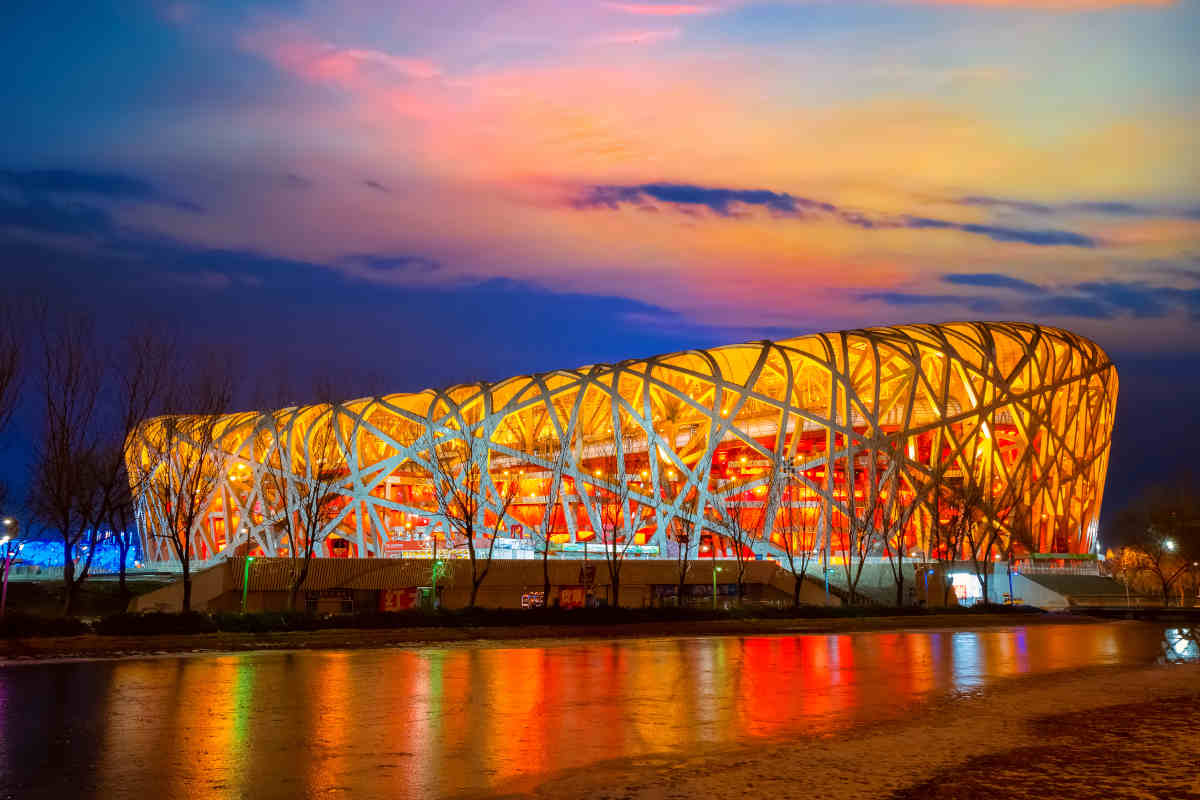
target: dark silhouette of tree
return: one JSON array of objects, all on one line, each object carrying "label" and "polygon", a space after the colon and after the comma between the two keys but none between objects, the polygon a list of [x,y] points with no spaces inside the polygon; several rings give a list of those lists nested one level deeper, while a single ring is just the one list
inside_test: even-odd
[{"label": "dark silhouette of tree", "polygon": [[699,534],[697,528],[697,522],[699,510],[698,491],[672,466],[660,466],[660,481],[663,497],[663,513],[674,513],[666,532],[668,541],[674,545],[673,557],[676,582],[676,607],[684,607],[688,575],[692,564],[692,555],[698,544]]},{"label": "dark silhouette of tree", "polygon": [[587,477],[586,491],[580,494],[599,539],[610,583],[610,604],[619,607],[622,569],[626,558],[640,524],[653,512],[652,498],[635,492],[633,483],[642,483],[640,474],[630,466],[631,461],[627,455],[632,448],[633,438],[623,435],[622,418],[614,404],[612,414],[612,439],[597,445],[598,456],[593,461],[593,473]]},{"label": "dark silhouette of tree", "polygon": [[563,444],[557,436],[543,436],[536,445],[536,453],[542,460],[550,462],[550,467],[545,477],[541,480],[543,507],[542,517],[533,534],[538,543],[543,575],[543,607],[550,606],[551,586],[549,565],[549,554],[551,549],[555,518],[562,505],[561,501],[564,494],[563,483],[565,479],[562,474],[570,461],[569,445]]},{"label": "dark silhouette of tree", "polygon": [[137,534],[134,528],[134,498],[141,494],[145,471],[129,468],[135,456],[137,426],[158,410],[172,379],[172,374],[179,366],[174,342],[157,330],[144,329],[127,337],[118,352],[112,371],[114,382],[111,409],[113,416],[108,428],[107,442],[99,451],[98,467],[107,518],[112,528],[112,540],[119,551],[119,587],[122,598],[129,598],[126,560]]},{"label": "dark silhouette of tree", "polygon": [[735,576],[738,604],[743,604],[745,596],[745,575],[748,562],[754,560],[752,548],[753,542],[763,536],[769,504],[765,496],[767,489],[763,486],[748,487],[745,482],[731,480],[717,484],[717,492],[725,498],[723,508],[710,510],[710,528],[717,532],[730,546],[735,556]]},{"label": "dark silhouette of tree", "polygon": [[[71,317],[54,326],[44,321],[40,334],[41,344],[40,386],[42,421],[42,434],[36,449],[29,500],[32,513],[57,535],[63,547],[64,614],[74,614],[80,587],[87,579],[96,544],[98,523],[104,517],[104,456],[98,431],[98,406],[102,383],[104,362],[97,349],[94,326],[89,317]],[[75,564],[82,555],[82,565]]]},{"label": "dark silhouette of tree", "polygon": [[257,434],[255,449],[260,454],[261,474],[260,484],[273,515],[276,529],[286,537],[289,563],[289,585],[288,608],[295,609],[298,595],[308,575],[312,560],[338,510],[339,489],[349,472],[346,457],[337,438],[338,411],[336,406],[323,402],[297,413],[295,409],[264,412]]},{"label": "dark silhouette of tree", "polygon": [[25,338],[22,334],[22,321],[24,317],[11,303],[0,305],[0,433],[12,419],[20,389],[25,363]]},{"label": "dark silhouette of tree", "polygon": [[181,569],[183,588],[182,611],[191,611],[192,565],[195,554],[195,538],[208,509],[208,503],[220,480],[221,472],[227,468],[227,455],[220,448],[220,437],[229,420],[221,417],[229,408],[233,389],[225,371],[214,364],[207,367],[193,367],[195,373],[178,377],[166,394],[165,414],[142,423],[137,430],[144,446],[135,479],[154,500],[147,508],[158,509],[160,516],[149,516],[143,521],[149,536],[167,541]]},{"label": "dark silhouette of tree", "polygon": [[1169,604],[1173,588],[1190,570],[1194,561],[1200,558],[1200,495],[1193,478],[1185,478],[1173,484],[1151,487],[1134,504],[1119,515],[1116,524],[1118,535],[1128,543],[1128,549],[1134,554],[1132,570],[1152,578],[1160,591],[1165,604]]},{"label": "dark silhouette of tree", "polygon": [[[471,566],[471,586],[469,606],[475,607],[479,589],[491,568],[496,539],[513,504],[519,494],[518,476],[496,477],[489,469],[489,445],[481,432],[472,429],[462,413],[456,415],[456,428],[446,433],[437,432],[425,436],[438,512],[446,522],[449,532],[465,543]],[[486,545],[479,541],[479,536],[486,538]]]},{"label": "dark silhouette of tree", "polygon": [[[815,555],[815,513],[809,513],[809,502],[806,498],[811,495],[815,501],[816,495],[803,483],[797,468],[777,458],[772,464],[768,485],[768,504],[777,509],[774,529],[775,539],[784,556],[783,563],[794,579],[792,607],[799,607],[802,586],[807,570]],[[819,507],[819,503],[814,503],[813,508]]]}]

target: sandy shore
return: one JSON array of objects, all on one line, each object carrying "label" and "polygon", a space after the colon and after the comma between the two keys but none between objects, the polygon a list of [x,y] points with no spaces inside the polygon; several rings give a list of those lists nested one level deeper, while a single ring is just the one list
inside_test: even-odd
[{"label": "sandy shore", "polygon": [[551,798],[586,797],[595,800],[715,798],[739,797],[847,799],[882,797],[900,800],[1006,798],[1200,798],[1200,664],[1129,668],[1111,668],[1036,676],[1002,683],[979,694],[929,705],[907,720],[866,724],[824,738],[753,743],[737,749],[694,755],[621,760],[540,779],[536,785],[513,786],[499,796]]},{"label": "sandy shore", "polygon": [[57,659],[117,658],[156,654],[230,652],[258,650],[351,649],[460,642],[714,635],[750,635],[804,633],[832,633],[879,630],[948,629],[972,629],[1042,624],[1095,623],[1091,618],[1054,614],[1016,614],[996,613],[852,618],[677,621],[575,626],[550,625],[402,628],[373,630],[341,629],[271,633],[224,633],[146,636],[108,636],[40,637],[0,640],[0,666]]}]

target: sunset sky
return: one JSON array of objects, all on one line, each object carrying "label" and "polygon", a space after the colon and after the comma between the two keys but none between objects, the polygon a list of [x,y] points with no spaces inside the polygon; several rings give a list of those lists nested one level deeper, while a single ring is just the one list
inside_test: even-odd
[{"label": "sunset sky", "polygon": [[17,2],[0,28],[5,134],[0,140],[0,250],[10,288],[117,318],[150,313],[173,321],[197,347],[236,345],[246,372],[284,361],[344,377],[348,387],[393,391],[707,345],[874,324],[961,319],[1019,319],[1058,325],[1092,337],[1117,358],[1123,385],[1112,479],[1130,486],[1148,442],[1123,431],[1152,423],[1161,442],[1196,433],[1200,359],[1200,50],[1197,0],[851,0],[765,3],[450,0],[446,2]]}]

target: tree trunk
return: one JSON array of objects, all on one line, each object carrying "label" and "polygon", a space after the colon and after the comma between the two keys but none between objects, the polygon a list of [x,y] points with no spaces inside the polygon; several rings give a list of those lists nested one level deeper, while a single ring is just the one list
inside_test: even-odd
[{"label": "tree trunk", "polygon": [[897,570],[896,591],[896,603],[897,607],[904,607],[904,578],[901,564]]},{"label": "tree trunk", "polygon": [[681,573],[677,585],[677,601],[676,606],[680,608],[684,607],[684,596],[686,588],[686,573]]},{"label": "tree trunk", "polygon": [[63,568],[64,590],[64,603],[63,610],[64,616],[70,616],[75,612],[76,592],[76,584],[74,578],[74,563],[71,557],[71,546],[64,538],[64,561]]},{"label": "tree trunk", "polygon": [[190,572],[190,564],[186,559],[181,562],[183,577],[183,589],[182,612],[186,613],[191,611],[191,598],[192,584]]},{"label": "tree trunk", "polygon": [[542,604],[543,608],[550,608],[550,595],[551,589],[548,565],[549,538],[546,539],[543,555],[543,599]]},{"label": "tree trunk", "polygon": [[125,541],[122,533],[122,538],[119,542],[119,591],[120,595],[123,600],[128,600],[129,595],[126,578],[126,562],[129,546]]},{"label": "tree trunk", "polygon": [[613,573],[610,575],[611,581],[611,595],[610,602],[611,606],[615,608],[619,607],[619,600],[620,580],[619,573]]},{"label": "tree trunk", "polygon": [[294,611],[300,590],[306,580],[311,563],[310,557],[306,557],[301,562],[301,566],[299,571],[296,575],[290,588],[289,605],[288,607],[289,611]]},{"label": "tree trunk", "polygon": [[800,605],[800,599],[803,579],[803,575],[797,575],[793,573],[795,580],[794,579],[793,596],[793,608],[798,609]]}]

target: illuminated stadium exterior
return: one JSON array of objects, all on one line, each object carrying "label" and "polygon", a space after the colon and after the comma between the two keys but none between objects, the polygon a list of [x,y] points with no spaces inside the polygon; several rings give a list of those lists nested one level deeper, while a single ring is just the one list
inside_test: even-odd
[{"label": "illuminated stadium exterior", "polygon": [[[852,532],[874,532],[873,556],[895,547],[928,555],[931,528],[948,521],[944,487],[971,484],[1012,502],[986,504],[984,524],[1023,531],[1014,553],[1093,553],[1117,393],[1117,371],[1098,345],[1066,331],[1031,324],[987,322],[883,327],[727,346],[468,385],[276,411],[225,415],[215,428],[214,485],[192,530],[194,558],[287,554],[289,545],[275,486],[282,471],[299,494],[311,480],[310,445],[321,431],[334,434],[340,467],[318,538],[317,556],[416,557],[463,548],[434,480],[437,454],[457,448],[479,463],[480,529],[497,530],[496,553],[509,557],[537,557],[547,533],[552,557],[576,557],[607,536],[617,539],[630,555],[667,558],[685,545],[693,556],[729,555],[728,520],[755,516],[747,548],[762,557],[777,557],[787,545],[836,559],[845,555]],[[169,562],[175,558],[166,539],[156,535],[169,517],[154,491],[139,496],[138,515],[147,561]],[[131,458],[131,475],[164,469],[162,450],[151,446],[164,418],[142,424]],[[602,517],[620,507],[611,527]]]}]

